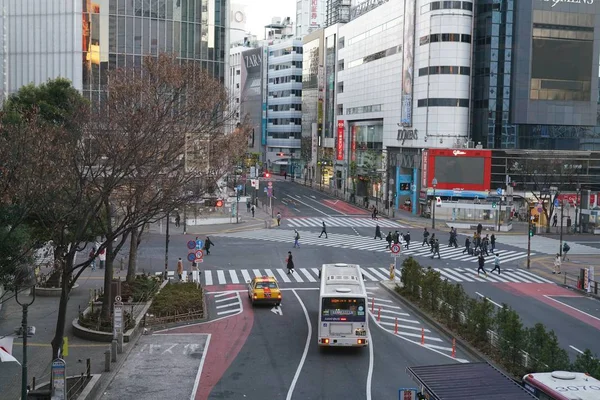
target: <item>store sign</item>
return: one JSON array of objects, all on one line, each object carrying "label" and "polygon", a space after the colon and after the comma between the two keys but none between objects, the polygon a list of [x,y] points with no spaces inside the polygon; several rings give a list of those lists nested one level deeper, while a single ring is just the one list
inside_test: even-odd
[{"label": "store sign", "polygon": [[342,120],[338,120],[337,127],[337,155],[336,159],[339,160],[344,160],[344,121]]},{"label": "store sign", "polygon": [[350,14],[350,20],[354,19],[366,13],[383,4],[388,2],[390,0],[366,0],[359,4],[355,7],[351,9]]},{"label": "store sign", "polygon": [[577,4],[590,5],[594,4],[594,0],[539,0],[545,3],[552,3],[552,7],[554,7],[560,3],[568,3]]},{"label": "store sign", "polygon": [[401,141],[401,145],[404,145],[406,140],[418,140],[418,130],[416,129],[399,129],[397,135],[397,141]]},{"label": "store sign", "polygon": [[459,150],[454,150],[453,153],[454,156],[465,155],[466,155],[466,152]]},{"label": "store sign", "polygon": [[428,170],[428,152],[429,151],[425,150],[422,153],[422,157],[421,170],[422,178],[421,187],[423,188],[427,188],[428,186],[427,178]]},{"label": "store sign", "polygon": [[318,15],[318,0],[311,0],[311,11],[310,26],[314,26],[313,27],[318,25],[317,21]]}]

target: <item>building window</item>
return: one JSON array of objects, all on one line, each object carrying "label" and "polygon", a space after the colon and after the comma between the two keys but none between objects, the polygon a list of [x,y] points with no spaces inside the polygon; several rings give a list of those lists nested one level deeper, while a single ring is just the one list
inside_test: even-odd
[{"label": "building window", "polygon": [[338,39],[338,49],[343,49],[345,46],[345,37],[342,37]]},{"label": "building window", "polygon": [[381,32],[396,26],[402,24],[403,19],[402,17],[396,18],[373,28],[368,31],[353,37],[349,39],[349,45],[352,45],[373,35],[381,33]]},{"label": "building window", "polygon": [[239,103],[239,100],[241,99],[237,98],[236,99],[236,103]]},{"label": "building window", "polygon": [[240,84],[238,83],[236,83],[236,88],[239,89],[240,88]]},{"label": "building window", "polygon": [[436,75],[440,74],[461,75],[470,75],[470,67],[456,66],[432,66],[419,69],[419,76]]},{"label": "building window", "polygon": [[349,69],[366,63],[378,60],[382,58],[396,54],[402,53],[402,47],[400,44],[399,46],[395,46],[385,50],[374,53],[362,58],[349,62],[348,67]]},{"label": "building window", "polygon": [[344,70],[344,61],[343,59],[338,61],[338,72]]},{"label": "building window", "polygon": [[420,46],[425,45],[429,43],[444,42],[454,42],[471,43],[471,34],[446,33],[440,34],[433,34],[420,37]]},{"label": "building window", "polygon": [[346,111],[346,115],[358,114],[376,112],[380,112],[382,108],[382,104],[377,104],[375,105],[362,106],[356,107],[352,107],[346,108],[345,113]]},{"label": "building window", "polygon": [[343,104],[338,104],[337,107],[337,115],[343,115]]},{"label": "building window", "polygon": [[424,14],[428,12],[433,11],[444,9],[456,9],[461,10],[459,9],[471,11],[473,10],[473,3],[470,1],[459,1],[453,0],[455,1],[434,1],[428,4],[421,7],[421,14]]},{"label": "building window", "polygon": [[240,69],[236,69],[236,75],[240,75],[241,71]]},{"label": "building window", "polygon": [[344,83],[342,82],[338,82],[337,87],[337,93],[339,94],[344,92]]},{"label": "building window", "polygon": [[447,98],[432,98],[428,99],[418,99],[418,107],[469,107],[469,99]]}]

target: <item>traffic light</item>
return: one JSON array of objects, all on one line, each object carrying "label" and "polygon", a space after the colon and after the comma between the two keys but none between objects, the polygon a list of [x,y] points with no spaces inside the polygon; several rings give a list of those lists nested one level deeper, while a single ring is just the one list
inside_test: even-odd
[{"label": "traffic light", "polygon": [[277,152],[277,156],[282,157],[284,157],[284,153],[282,152],[278,153]]},{"label": "traffic light", "polygon": [[492,208],[496,208],[497,204],[496,202],[492,202]]},{"label": "traffic light", "polygon": [[223,205],[223,201],[221,200],[217,200],[216,203],[216,207],[222,207]]},{"label": "traffic light", "polygon": [[270,176],[270,175],[267,171],[265,174],[266,179],[267,178],[271,177]]},{"label": "traffic light", "polygon": [[533,226],[530,228],[529,235],[531,237],[535,236],[535,227]]}]

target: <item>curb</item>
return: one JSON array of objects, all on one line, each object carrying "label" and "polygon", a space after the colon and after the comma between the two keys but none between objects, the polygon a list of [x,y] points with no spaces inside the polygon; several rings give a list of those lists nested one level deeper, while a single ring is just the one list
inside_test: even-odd
[{"label": "curb", "polygon": [[410,301],[396,292],[396,291],[391,288],[384,282],[379,282],[379,285],[394,297],[414,314],[417,315],[428,322],[428,323],[448,337],[455,339],[457,344],[463,349],[468,356],[478,361],[487,362],[495,366],[492,362],[487,359],[483,354],[462,339],[457,337],[454,332],[453,332],[444,325],[440,323],[427,313],[419,308]]}]

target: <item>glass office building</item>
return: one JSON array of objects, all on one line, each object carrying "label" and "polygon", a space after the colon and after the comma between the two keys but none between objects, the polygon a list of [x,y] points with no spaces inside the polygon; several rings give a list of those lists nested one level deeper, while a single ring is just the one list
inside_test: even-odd
[{"label": "glass office building", "polygon": [[107,81],[107,73],[110,69],[141,64],[144,57],[152,57],[164,52],[175,54],[179,59],[198,63],[220,81],[224,83],[227,17],[226,0],[4,0],[4,12],[1,20],[3,36],[2,62],[3,91],[14,92],[27,83],[40,84],[59,76],[68,78],[89,99],[95,101],[100,99]]}]

